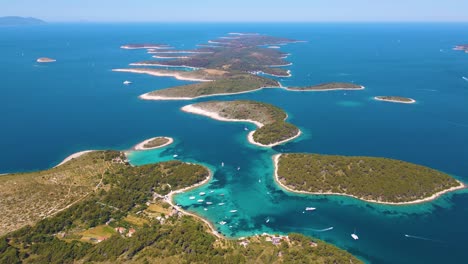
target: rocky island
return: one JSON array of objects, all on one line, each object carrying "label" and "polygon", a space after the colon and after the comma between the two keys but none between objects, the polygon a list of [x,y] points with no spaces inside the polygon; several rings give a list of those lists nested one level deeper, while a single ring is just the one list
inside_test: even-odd
[{"label": "rocky island", "polygon": [[301,132],[298,128],[291,124],[286,122],[287,114],[281,109],[269,104],[259,102],[244,100],[236,101],[214,101],[204,102],[185,106],[181,109],[186,112],[202,115],[221,121],[248,122],[255,124],[259,129],[249,132],[248,137],[249,142],[256,145],[264,147],[272,147],[290,141],[300,136]]},{"label": "rocky island", "polygon": [[45,57],[40,57],[42,58],[38,58],[36,61],[39,63],[47,63],[56,62],[56,60],[51,58]]},{"label": "rocky island", "polygon": [[400,103],[411,104],[416,102],[417,101],[411,98],[396,96],[377,96],[373,98],[379,101],[383,101],[396,103]]},{"label": "rocky island", "polygon": [[[172,204],[172,194],[207,183],[211,174],[207,168],[200,165],[173,161],[135,167],[122,162],[123,153],[115,151],[97,151],[88,153],[50,170],[9,175],[0,177],[0,207],[3,213],[0,222],[2,227],[0,235],[0,263],[72,263],[76,262],[91,263],[112,261],[118,263],[189,263],[193,262],[208,263],[225,263],[235,260],[241,263],[260,263],[266,261],[272,263],[292,262],[313,263],[363,263],[347,252],[320,240],[293,233],[286,236],[270,235],[247,237],[240,240],[230,240],[219,234],[210,223]],[[28,219],[18,223],[20,216]]]},{"label": "rocky island", "polygon": [[324,83],[316,85],[303,87],[285,87],[286,90],[295,91],[322,91],[343,90],[360,90],[364,89],[364,86],[359,85],[351,83],[332,82],[330,83]]},{"label": "rocky island", "polygon": [[458,45],[454,47],[454,50],[465,51],[465,53],[468,53],[468,44],[463,44],[465,45]]},{"label": "rocky island", "polygon": [[165,147],[173,143],[174,142],[173,138],[169,137],[155,137],[146,140],[136,145],[133,149],[136,150],[148,150],[160,148]]},{"label": "rocky island", "polygon": [[370,202],[399,205],[426,202],[434,199],[445,193],[466,187],[463,183],[444,173],[422,166],[402,161],[384,158],[336,156],[314,154],[293,153],[273,156],[275,167],[275,179],[279,185],[290,191],[312,194],[319,194],[346,195]]}]

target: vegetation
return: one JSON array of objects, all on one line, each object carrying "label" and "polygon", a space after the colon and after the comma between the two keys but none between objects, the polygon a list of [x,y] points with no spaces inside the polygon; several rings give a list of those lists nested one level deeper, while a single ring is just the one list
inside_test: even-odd
[{"label": "vegetation", "polygon": [[55,213],[87,195],[97,188],[105,172],[114,170],[114,166],[111,162],[112,159],[119,156],[119,152],[91,152],[57,167],[43,171],[5,175],[0,177],[0,211],[3,212],[0,216],[0,235],[1,235],[26,225],[31,224],[47,216],[53,215]]},{"label": "vegetation", "polygon": [[[208,176],[208,170],[199,165],[188,164],[177,161],[171,161],[157,164],[135,167],[119,163],[112,163],[104,173],[103,187],[86,198],[53,216],[41,220],[33,226],[29,225],[0,238],[0,263],[94,263],[98,262],[137,263],[312,263],[360,263],[360,261],[348,253],[326,243],[297,234],[290,234],[289,239],[285,239],[278,246],[266,241],[264,237],[254,237],[245,239],[247,246],[241,246],[238,241],[219,239],[206,231],[207,227],[204,223],[192,217],[182,215],[173,209],[166,215],[162,213],[156,217],[145,212],[167,211],[167,204],[160,202],[154,202],[154,197],[166,194],[171,189],[177,189],[189,186],[200,181]],[[82,160],[72,162],[86,166],[85,160],[91,163],[104,155],[108,158],[120,156],[118,152],[99,152],[86,154]],[[151,207],[146,209],[149,202]],[[163,215],[164,221],[160,220]]]},{"label": "vegetation", "polygon": [[413,103],[416,101],[413,99],[404,97],[396,96],[376,96],[375,98],[376,100],[387,101],[394,102],[409,103]]},{"label": "vegetation", "polygon": [[350,89],[348,90],[356,89],[360,89],[364,88],[361,85],[357,85],[352,83],[332,82],[330,83],[325,83],[312,86],[300,87],[290,87],[286,88],[289,90],[300,91],[318,91],[325,90],[344,89]]},{"label": "vegetation", "polygon": [[154,148],[167,144],[170,140],[169,138],[163,137],[158,137],[151,140],[143,145],[143,148]]},{"label": "vegetation", "polygon": [[212,95],[224,93],[236,93],[249,91],[258,89],[262,87],[275,87],[279,86],[278,82],[273,80],[249,74],[237,74],[227,78],[218,80],[211,82],[205,82],[181,86],[160,90],[155,91],[148,94],[150,96],[175,97],[189,97],[194,98],[202,96]]},{"label": "vegetation", "polygon": [[268,104],[259,102],[244,100],[239,100],[235,101],[211,101],[194,104],[193,106],[207,111],[214,112],[225,118],[229,119],[254,120],[264,125],[256,130],[253,135],[254,141],[264,145],[273,144],[293,137],[299,133],[299,129],[293,125],[283,121],[287,118],[287,114],[281,109],[275,106]]},{"label": "vegetation", "polygon": [[423,166],[412,164],[407,162],[383,158],[334,156],[311,154],[282,154],[279,160],[278,175],[280,183],[294,190],[315,193],[333,193],[353,195],[361,199],[396,203],[409,202],[429,197],[437,193],[461,185],[455,179],[444,173]]}]

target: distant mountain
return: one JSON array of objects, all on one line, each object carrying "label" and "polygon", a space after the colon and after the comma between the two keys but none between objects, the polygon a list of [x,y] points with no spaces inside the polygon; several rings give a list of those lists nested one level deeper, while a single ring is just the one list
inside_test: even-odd
[{"label": "distant mountain", "polygon": [[46,22],[42,20],[36,18],[28,17],[8,16],[6,17],[0,17],[0,26],[11,26],[30,25],[38,25],[45,24]]}]

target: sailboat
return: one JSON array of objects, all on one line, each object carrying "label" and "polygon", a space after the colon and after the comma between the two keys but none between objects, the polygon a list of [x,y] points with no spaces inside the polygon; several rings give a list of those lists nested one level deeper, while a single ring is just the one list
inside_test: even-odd
[{"label": "sailboat", "polygon": [[358,240],[359,238],[357,234],[356,235],[356,230],[355,228],[354,233],[351,234],[351,236],[354,240]]}]

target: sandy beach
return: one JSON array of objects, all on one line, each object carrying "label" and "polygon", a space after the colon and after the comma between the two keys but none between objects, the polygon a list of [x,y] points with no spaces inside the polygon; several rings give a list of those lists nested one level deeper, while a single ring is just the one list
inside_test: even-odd
[{"label": "sandy beach", "polygon": [[457,180],[459,185],[436,193],[430,196],[425,198],[407,202],[386,202],[375,200],[371,200],[363,199],[353,195],[341,193],[325,192],[316,193],[312,192],[302,191],[295,190],[289,187],[282,184],[279,179],[278,170],[278,164],[281,154],[273,155],[274,169],[274,179],[277,184],[282,188],[290,192],[297,193],[315,195],[329,195],[346,196],[361,200],[362,201],[373,203],[389,205],[406,205],[417,204],[427,202],[434,200],[447,193],[466,188],[466,186],[461,182]]},{"label": "sandy beach", "polygon": [[[264,124],[257,121],[252,120],[248,119],[230,119],[223,117],[221,117],[218,113],[212,112],[195,107],[192,105],[188,105],[181,108],[182,111],[209,117],[216,120],[228,122],[245,122],[254,124],[259,128],[263,127],[265,125]],[[271,147],[282,144],[286,142],[290,141],[298,137],[303,133],[299,130],[298,132],[295,136],[285,140],[267,145],[262,144],[255,141],[254,142],[253,135],[256,130],[249,132],[247,138],[250,143],[261,147]]]},{"label": "sandy beach", "polygon": [[[174,139],[170,137],[167,137],[162,136],[158,137],[154,137],[146,140],[138,144],[133,147],[133,150],[149,150],[153,149],[162,148],[171,144],[174,142]],[[168,139],[168,142],[162,145],[155,147],[148,148],[144,147],[144,145],[153,140],[158,138],[163,138]]]},{"label": "sandy beach", "polygon": [[180,74],[182,73],[173,72],[175,73],[161,72],[156,71],[158,70],[150,69],[112,69],[112,71],[117,72],[125,72],[141,74],[146,74],[154,76],[163,77],[173,77],[179,80],[193,81],[196,82],[208,82],[213,80],[211,80],[194,78],[185,77]]},{"label": "sandy beach", "polygon": [[178,66],[170,65],[159,64],[145,63],[131,63],[128,65],[133,66],[147,66],[158,67],[175,68],[186,68],[194,70],[204,69],[205,68],[193,67],[185,65],[176,65]]},{"label": "sandy beach", "polygon": [[264,71],[259,71],[259,73],[266,75],[277,77],[283,78],[287,78],[292,77],[291,71],[289,69],[287,72],[288,75],[278,75],[262,72]]},{"label": "sandy beach", "polygon": [[73,154],[64,159],[62,162],[55,166],[53,167],[55,168],[62,165],[71,160],[75,158],[77,158],[87,153],[92,152],[97,150],[84,150],[86,151],[81,151]]},{"label": "sandy beach", "polygon": [[399,100],[383,99],[378,97],[374,97],[373,99],[379,101],[390,102],[394,103],[411,104],[416,103],[416,100],[415,100],[411,98],[407,98],[411,100],[410,102],[398,101]]},{"label": "sandy beach", "polygon": [[313,90],[315,89],[308,90],[292,89],[291,89],[287,87],[283,87],[283,89],[294,92],[325,92],[329,91],[344,90],[363,90],[366,88],[363,86],[360,87],[362,88],[340,88],[322,89]]}]

